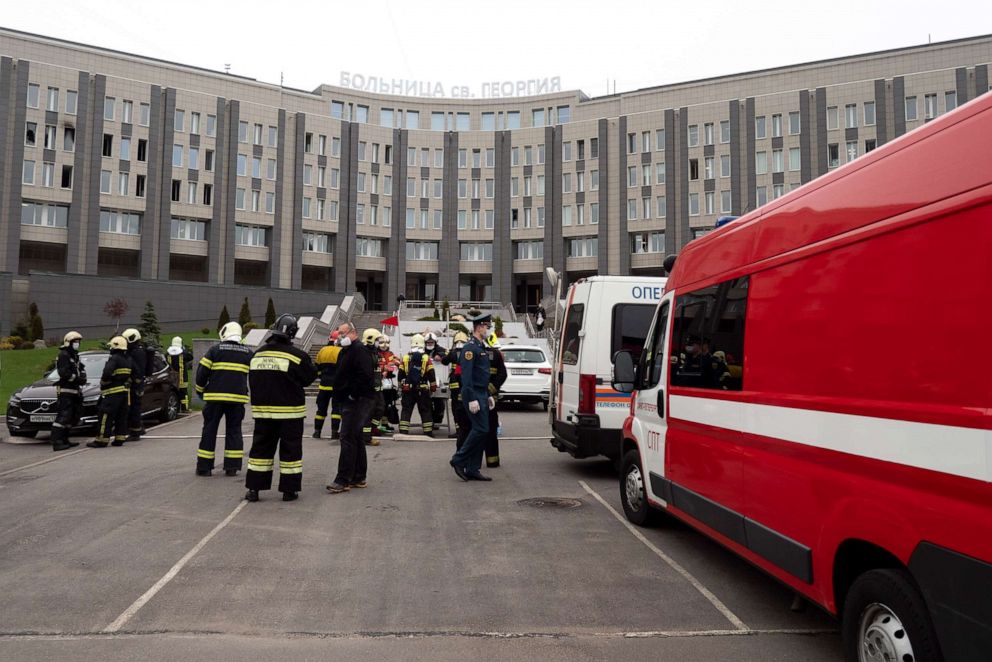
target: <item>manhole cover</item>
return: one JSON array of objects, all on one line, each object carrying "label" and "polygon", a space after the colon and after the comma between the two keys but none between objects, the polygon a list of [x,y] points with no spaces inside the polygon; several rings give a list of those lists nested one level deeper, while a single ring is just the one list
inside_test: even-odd
[{"label": "manhole cover", "polygon": [[550,508],[567,509],[576,508],[582,506],[583,502],[579,499],[555,497],[536,497],[516,501],[520,505],[541,508]]}]

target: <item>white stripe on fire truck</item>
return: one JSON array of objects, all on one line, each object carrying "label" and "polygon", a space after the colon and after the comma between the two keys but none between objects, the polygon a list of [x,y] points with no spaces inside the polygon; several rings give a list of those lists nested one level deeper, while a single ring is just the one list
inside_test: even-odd
[{"label": "white stripe on fire truck", "polygon": [[758,404],[736,402],[706,398],[674,395],[669,398],[670,416],[674,418],[858,456],[900,464],[983,481],[992,480],[992,432],[986,430]]}]

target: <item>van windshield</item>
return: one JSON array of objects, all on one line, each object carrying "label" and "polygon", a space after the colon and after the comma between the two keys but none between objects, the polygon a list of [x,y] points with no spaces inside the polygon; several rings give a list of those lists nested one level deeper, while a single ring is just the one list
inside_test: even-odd
[{"label": "van windshield", "polygon": [[619,351],[630,351],[636,365],[643,349],[644,343],[653,319],[656,306],[652,304],[619,304],[613,307],[612,324],[611,347],[610,355],[611,359]]}]

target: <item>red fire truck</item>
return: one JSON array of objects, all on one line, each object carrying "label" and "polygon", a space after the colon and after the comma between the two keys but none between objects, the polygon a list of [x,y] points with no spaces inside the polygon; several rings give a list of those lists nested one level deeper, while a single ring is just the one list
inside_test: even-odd
[{"label": "red fire truck", "polygon": [[624,429],[620,492],[627,518],[642,525],[662,510],[694,526],[840,618],[847,660],[992,661],[992,361],[985,355],[992,322],[992,94],[987,94],[687,245],[675,264],[638,361],[622,351],[615,356],[614,388],[633,393]]}]

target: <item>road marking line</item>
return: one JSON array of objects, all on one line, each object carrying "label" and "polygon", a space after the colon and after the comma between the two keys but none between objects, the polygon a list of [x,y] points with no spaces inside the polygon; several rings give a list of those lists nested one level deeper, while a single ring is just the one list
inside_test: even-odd
[{"label": "road marking line", "polygon": [[579,481],[580,485],[603,506],[640,541],[674,570],[684,578],[733,624],[737,630],[743,633],[751,632],[750,628],[742,621],[718,598],[681,565],[665,553],[650,541],[597,493],[593,490],[583,481]]},{"label": "road marking line", "polygon": [[16,468],[0,473],[0,477],[2,477],[16,472],[55,461],[73,455],[87,451],[89,448],[82,448],[68,452],[61,452],[56,456],[30,464]]},{"label": "road marking line", "polygon": [[370,640],[390,638],[455,638],[460,637],[506,639],[541,638],[572,639],[605,639],[728,637],[778,635],[795,635],[802,636],[838,634],[838,630],[827,628],[791,629],[773,629],[746,630],[684,630],[589,632],[526,632],[470,631],[466,630],[434,631],[321,632],[303,631],[264,633],[176,630],[135,631],[124,633],[95,632],[91,633],[38,633],[0,633],[0,641],[19,640],[98,640],[153,637],[209,638],[218,637],[236,637],[248,639],[292,640],[305,639],[349,640]]},{"label": "road marking line", "polygon": [[229,524],[240,511],[247,505],[248,501],[241,501],[231,513],[202,539],[185,555],[157,582],[141,596],[114,621],[103,630],[104,633],[116,633],[125,624],[149,601],[182,570],[182,569],[214,536]]}]

